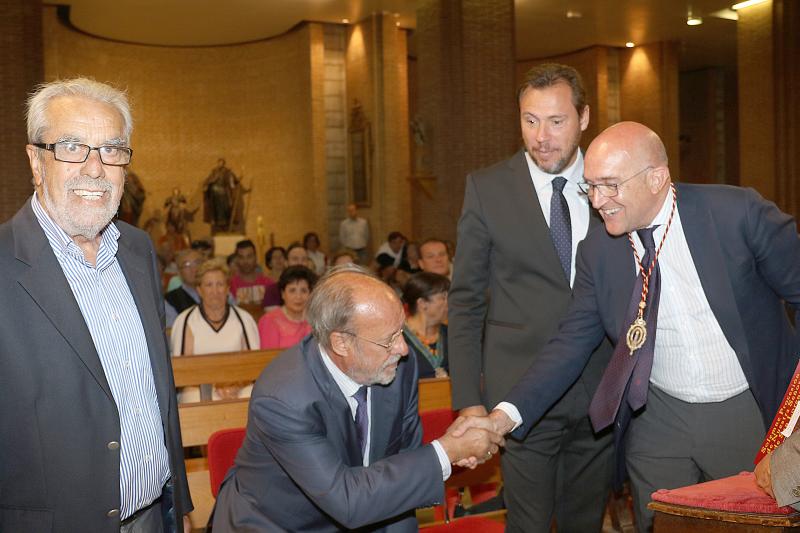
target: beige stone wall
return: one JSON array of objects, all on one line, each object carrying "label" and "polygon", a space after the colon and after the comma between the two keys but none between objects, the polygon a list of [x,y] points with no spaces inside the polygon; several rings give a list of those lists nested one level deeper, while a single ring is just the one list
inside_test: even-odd
[{"label": "beige stone wall", "polygon": [[[262,216],[266,245],[271,232],[279,245],[301,238],[304,231],[317,230],[326,246],[327,223],[324,177],[324,118],[322,84],[312,82],[312,74],[323,67],[323,32],[319,24],[304,24],[279,37],[249,44],[215,47],[160,47],[111,42],[78,33],[60,24],[54,7],[44,7],[43,26],[45,38],[45,79],[86,75],[127,88],[132,102],[135,121],[133,170],[140,176],[148,193],[144,218],[161,207],[174,186],[180,187],[195,208],[201,205],[201,184],[221,156],[252,190],[247,201],[247,234],[256,241],[257,217]],[[190,226],[193,237],[209,234],[209,225],[197,221]]]}]

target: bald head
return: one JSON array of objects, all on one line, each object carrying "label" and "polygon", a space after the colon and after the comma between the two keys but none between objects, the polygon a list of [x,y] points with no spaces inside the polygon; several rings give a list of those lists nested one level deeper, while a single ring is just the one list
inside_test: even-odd
[{"label": "bald head", "polygon": [[658,135],[649,128],[636,122],[621,122],[608,128],[596,137],[586,152],[584,175],[587,183],[602,186],[592,190],[590,200],[603,219],[608,232],[613,235],[621,235],[650,225],[660,209],[669,190],[670,176],[665,147]]}]

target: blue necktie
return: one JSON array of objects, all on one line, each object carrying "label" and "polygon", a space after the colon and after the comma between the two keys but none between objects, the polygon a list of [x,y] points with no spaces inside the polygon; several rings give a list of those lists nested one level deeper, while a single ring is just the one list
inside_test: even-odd
[{"label": "blue necktie", "polygon": [[570,278],[572,249],[571,220],[567,201],[563,194],[563,190],[567,180],[561,176],[557,176],[552,181],[553,193],[552,193],[550,209],[550,233],[560,262],[564,271],[566,278],[569,284]]},{"label": "blue necktie", "polygon": [[352,397],[356,400],[357,404],[355,419],[356,428],[361,452],[363,458],[364,456],[369,424],[367,398],[368,386],[361,386]]}]

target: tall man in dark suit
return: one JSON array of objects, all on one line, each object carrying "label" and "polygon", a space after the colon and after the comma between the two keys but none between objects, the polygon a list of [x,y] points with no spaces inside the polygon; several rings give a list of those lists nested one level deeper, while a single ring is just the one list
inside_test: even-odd
[{"label": "tall man in dark suit", "polygon": [[48,83],[38,88],[28,101],[28,152],[36,193],[11,220],[0,227],[0,388],[4,391],[0,412],[0,531],[32,531],[153,532],[171,531],[192,508],[185,475],[174,385],[164,331],[164,308],[154,250],[147,235],[123,222],[112,222],[122,195],[126,168],[132,153],[129,145],[132,123],[126,96],[112,87],[85,78]]},{"label": "tall man in dark suit", "polygon": [[[449,336],[453,405],[464,414],[487,414],[484,405],[492,406],[505,396],[548,339],[553,336],[570,300],[575,250],[589,228],[600,224],[599,216],[592,214],[586,197],[577,189],[583,174],[583,157],[578,147],[581,135],[589,123],[589,108],[579,74],[572,67],[547,63],[531,70],[517,93],[524,148],[510,159],[468,176],[462,215],[458,225],[458,244],[449,303]],[[611,435],[594,436],[586,412],[611,350],[605,342],[583,373],[523,441],[509,441],[501,460],[509,531],[548,532],[554,515],[560,532],[600,531],[611,472]]]},{"label": "tall man in dark suit", "polygon": [[748,470],[797,364],[796,336],[783,304],[800,305],[800,245],[794,220],[750,189],[716,185],[672,185],[664,146],[656,134],[642,124],[623,122],[605,130],[587,150],[584,187],[606,226],[591,232],[578,251],[574,296],[557,336],[546,345],[527,372],[489,418],[495,431],[525,434],[579,374],[597,341],[606,334],[618,345],[589,410],[596,430],[613,423],[617,451],[631,478],[638,531],[652,528],[652,513],[645,509],[652,492],[660,488],[675,488]]},{"label": "tall man in dark suit", "polygon": [[413,509],[440,503],[444,496],[444,480],[450,475],[450,462],[490,458],[502,441],[484,430],[455,439],[448,433],[429,445],[421,446],[421,428],[418,414],[416,358],[404,358],[408,350],[402,335],[405,316],[401,303],[392,289],[357,265],[346,265],[330,270],[315,286],[307,312],[313,335],[279,356],[258,378],[251,397],[246,439],[219,493],[213,519],[213,532],[251,532],[306,531],[329,532],[345,530],[407,532],[418,531]]}]

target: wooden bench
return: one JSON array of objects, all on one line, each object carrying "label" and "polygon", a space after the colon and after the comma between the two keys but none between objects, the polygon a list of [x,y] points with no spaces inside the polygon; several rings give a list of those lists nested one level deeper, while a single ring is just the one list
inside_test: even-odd
[{"label": "wooden bench", "polygon": [[[212,383],[243,381],[255,381],[262,371],[281,351],[276,349],[255,351],[178,357],[171,358],[176,387],[191,386]],[[184,447],[204,446],[211,434],[221,429],[246,426],[249,399],[236,399],[180,404],[178,408]],[[214,503],[210,488],[207,460],[203,457],[186,460],[188,481],[195,508],[191,516],[194,529],[204,527]],[[450,407],[450,378],[432,378],[419,380],[419,410],[425,410]]]}]

